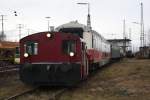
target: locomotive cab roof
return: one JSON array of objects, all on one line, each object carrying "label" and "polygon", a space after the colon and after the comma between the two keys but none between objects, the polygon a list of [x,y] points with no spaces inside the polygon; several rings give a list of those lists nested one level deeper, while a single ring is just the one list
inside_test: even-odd
[{"label": "locomotive cab roof", "polygon": [[[77,21],[71,21],[71,22],[58,26],[55,30],[59,32],[72,33],[80,34],[79,35],[82,39],[83,37],[83,32],[88,32],[88,27],[86,25],[82,24]],[[94,34],[100,37],[101,37],[102,40],[105,41],[105,38],[97,32],[95,30],[91,30],[91,34]]]}]

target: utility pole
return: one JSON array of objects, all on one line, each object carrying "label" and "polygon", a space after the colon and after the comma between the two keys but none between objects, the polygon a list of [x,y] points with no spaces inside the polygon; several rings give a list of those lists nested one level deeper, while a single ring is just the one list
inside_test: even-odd
[{"label": "utility pole", "polygon": [[90,3],[86,3],[88,4],[88,11],[87,22],[87,26],[89,29],[90,32],[92,29],[91,25],[91,21],[90,10]]},{"label": "utility pole", "polygon": [[123,44],[124,56],[126,56],[126,27],[125,18],[123,21],[123,37],[124,41]]},{"label": "utility pole", "polygon": [[21,33],[23,26],[23,24],[18,24],[19,34],[19,41],[21,38]]},{"label": "utility pole", "polygon": [[88,9],[87,22],[88,31],[91,32],[92,28],[91,26],[91,22],[90,9],[90,3],[78,3],[76,4],[84,5],[88,5]]},{"label": "utility pole", "polygon": [[44,17],[47,19],[48,23],[48,31],[50,31],[49,20],[51,17],[47,16],[49,17]]},{"label": "utility pole", "polygon": [[4,16],[6,15],[1,15],[1,19],[0,20],[2,20],[2,30],[0,36],[0,41],[4,41],[6,37],[6,35],[4,33],[4,19],[5,21]]},{"label": "utility pole", "polygon": [[150,28],[148,31],[148,42],[149,44],[148,45],[150,49]]},{"label": "utility pole", "polygon": [[141,4],[141,23],[140,21],[141,29],[141,34],[140,38],[141,42],[141,47],[144,47],[145,46],[145,42],[144,31],[144,26],[143,13],[143,3],[141,2],[140,6]]},{"label": "utility pole", "polygon": [[124,18],[123,23],[123,39],[127,38],[126,37],[126,23]]},{"label": "utility pole", "polygon": [[131,40],[132,37],[131,36],[132,30],[133,29],[129,28],[129,39]]},{"label": "utility pole", "polygon": [[89,2],[85,3],[87,2],[83,3],[78,3],[76,4],[84,5],[88,5],[88,9],[87,22],[87,26],[88,30],[86,30],[92,34],[92,49],[94,45],[94,40],[93,33],[90,31],[92,31],[91,22],[90,9],[90,3]]},{"label": "utility pole", "polygon": [[111,35],[112,39],[116,39],[115,35],[117,34],[111,33],[113,34],[108,34]]},{"label": "utility pole", "polygon": [[28,33],[28,37],[30,34],[30,29],[27,29]]},{"label": "utility pole", "polygon": [[140,22],[141,29],[141,34],[140,38],[141,42],[141,50],[140,48],[141,54],[144,58],[146,54],[145,50],[146,42],[144,31],[144,26],[143,13],[143,3],[142,2],[140,3],[141,7],[141,24]]},{"label": "utility pole", "polygon": [[[129,38],[131,41],[131,35],[132,31],[130,27],[129,29]],[[130,41],[130,49],[132,52],[132,43]]]}]

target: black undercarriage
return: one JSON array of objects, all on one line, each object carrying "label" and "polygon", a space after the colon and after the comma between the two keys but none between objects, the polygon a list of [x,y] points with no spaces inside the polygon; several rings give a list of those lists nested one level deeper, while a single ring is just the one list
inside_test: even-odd
[{"label": "black undercarriage", "polygon": [[28,63],[21,65],[20,70],[20,79],[25,83],[32,85],[54,85],[52,86],[56,85],[57,87],[57,85],[70,86],[78,83],[81,79],[80,71],[81,65],[79,64],[74,63],[68,64],[69,63],[59,64],[31,64]]}]

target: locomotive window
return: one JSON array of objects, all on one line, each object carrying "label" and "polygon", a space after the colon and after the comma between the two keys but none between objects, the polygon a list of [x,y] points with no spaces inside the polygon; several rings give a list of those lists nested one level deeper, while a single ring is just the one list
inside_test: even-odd
[{"label": "locomotive window", "polygon": [[69,54],[70,52],[74,52],[74,54],[76,50],[75,41],[71,40],[64,40],[62,45],[62,49],[65,54]]},{"label": "locomotive window", "polygon": [[26,54],[26,44],[24,44],[24,51]]},{"label": "locomotive window", "polygon": [[37,55],[38,53],[38,43],[33,42],[29,42],[25,44],[24,45],[24,52],[29,54],[30,55]]},{"label": "locomotive window", "polygon": [[38,43],[34,43],[34,54],[37,55],[38,53]]}]

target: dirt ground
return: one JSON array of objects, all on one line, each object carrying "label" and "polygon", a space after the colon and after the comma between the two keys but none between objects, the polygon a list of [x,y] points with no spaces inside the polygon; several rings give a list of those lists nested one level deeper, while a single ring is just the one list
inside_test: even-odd
[{"label": "dirt ground", "polygon": [[[150,60],[146,60],[128,59],[123,59],[122,61],[112,64],[103,68],[99,70],[91,76],[85,81],[81,83],[75,87],[66,92],[62,94],[59,100],[150,100]],[[5,77],[0,77],[0,100],[4,100],[9,97],[15,94],[19,93],[24,90],[32,88],[22,83],[19,79],[18,74],[11,74],[13,75],[3,76]],[[34,95],[29,96],[28,100],[37,100],[49,100],[49,93],[47,92],[46,94],[42,94],[39,99],[39,96],[35,97],[36,99],[30,98]],[[25,100],[28,98],[23,98],[25,99],[18,99],[21,100]]]},{"label": "dirt ground", "polygon": [[122,61],[113,64],[100,70],[86,81],[87,82],[84,82],[76,88],[72,89],[68,90],[70,91],[65,93],[61,96],[60,100],[150,100],[150,60],[146,60],[128,59],[123,59]]},{"label": "dirt ground", "polygon": [[12,73],[12,74],[0,76],[0,100],[4,100],[9,97],[16,94],[20,93],[20,92],[30,88],[32,88],[22,83],[19,79],[18,73]]}]

